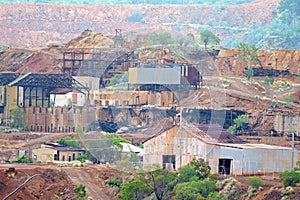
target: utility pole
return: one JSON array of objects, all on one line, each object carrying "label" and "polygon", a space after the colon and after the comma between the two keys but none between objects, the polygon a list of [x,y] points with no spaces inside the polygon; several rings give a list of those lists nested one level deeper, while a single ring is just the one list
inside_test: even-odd
[{"label": "utility pole", "polygon": [[294,157],[294,151],[295,147],[294,142],[294,136],[296,129],[294,127],[298,128],[298,120],[296,123],[293,121],[294,119],[297,120],[299,119],[295,117],[297,116],[293,116],[291,120],[290,126],[291,125],[290,129],[292,130],[292,170],[293,170],[295,166],[293,165],[295,164]]},{"label": "utility pole", "polygon": [[292,171],[294,167],[294,130],[292,133]]},{"label": "utility pole", "polygon": [[180,140],[179,138],[180,146],[179,150],[180,152],[180,168],[182,165],[182,106],[180,109],[180,119],[179,128]]}]

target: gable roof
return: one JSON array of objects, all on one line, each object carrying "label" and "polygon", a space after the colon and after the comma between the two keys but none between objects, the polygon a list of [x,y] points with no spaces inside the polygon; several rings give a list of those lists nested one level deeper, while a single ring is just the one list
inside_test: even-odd
[{"label": "gable roof", "polygon": [[141,132],[144,135],[149,135],[149,138],[146,139],[143,143],[144,143],[149,140],[155,137],[176,126],[177,125],[168,118],[166,118],[164,119],[159,121],[153,126]]},{"label": "gable roof", "polygon": [[229,143],[242,144],[246,142],[241,139],[241,138],[234,135],[230,133],[225,129],[223,129],[220,125],[216,124],[199,124],[197,127],[211,137],[217,140],[218,143]]},{"label": "gable roof", "polygon": [[[207,143],[215,143],[236,144],[244,144],[245,142],[240,138],[230,133],[219,125],[217,124],[193,124],[183,120],[181,126],[181,128],[196,137]],[[179,126],[179,124],[174,124],[169,120],[164,119],[159,124],[158,122],[159,126],[154,127],[146,131],[154,131],[155,134],[151,137],[145,141],[145,142],[159,135],[175,126]]]},{"label": "gable roof", "polygon": [[8,72],[8,71],[6,72],[0,72],[0,85],[2,86],[7,85],[14,80],[15,80],[16,76],[17,75],[12,72]]}]

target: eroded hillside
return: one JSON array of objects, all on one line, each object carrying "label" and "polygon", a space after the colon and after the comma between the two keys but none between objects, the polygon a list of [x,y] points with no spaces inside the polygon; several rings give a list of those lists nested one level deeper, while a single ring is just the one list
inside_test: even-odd
[{"label": "eroded hillside", "polygon": [[87,29],[93,30],[100,33],[114,35],[116,29],[122,29],[122,34],[128,36],[136,34],[153,32],[154,31],[164,31],[181,32],[185,34],[189,32],[199,35],[199,31],[208,26],[213,26],[216,33],[220,35],[221,39],[232,40],[234,37],[242,35],[245,30],[244,27],[252,26],[255,22],[258,25],[263,25],[271,21],[273,10],[279,5],[279,0],[256,0],[252,2],[238,5],[220,6],[203,6],[141,5],[68,5],[46,4],[18,3],[20,4],[2,4],[0,8],[0,26],[6,28],[0,29],[0,45],[11,46],[42,46],[47,43],[51,44],[59,42],[67,42]]}]

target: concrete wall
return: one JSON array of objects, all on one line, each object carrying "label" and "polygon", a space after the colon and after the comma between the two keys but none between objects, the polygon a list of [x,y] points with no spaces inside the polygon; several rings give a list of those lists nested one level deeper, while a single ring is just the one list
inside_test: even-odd
[{"label": "concrete wall", "polygon": [[[44,162],[53,162],[54,160],[54,155],[58,155],[58,151],[45,145],[41,145],[41,148],[35,149],[32,150],[32,155],[35,162],[39,162],[37,161]],[[59,156],[58,161],[72,161],[77,159],[77,157],[84,154],[84,150],[80,151],[59,151]],[[75,155],[75,159],[73,159],[73,154]]]},{"label": "concrete wall", "polygon": [[[3,120],[7,117],[9,117],[9,110],[15,108],[17,108],[17,94],[18,90],[17,87],[1,86],[0,87],[0,106],[4,106],[4,112],[2,113],[0,113],[0,117],[2,121]],[[6,96],[4,97],[5,93],[3,93],[4,88],[6,88]],[[3,102],[4,98],[5,100],[7,102]],[[6,103],[6,105],[3,104]]]},{"label": "concrete wall", "polygon": [[79,126],[86,130],[88,125],[89,124],[97,119],[105,119],[109,118],[106,113],[102,111],[100,107],[79,107],[73,106],[71,109],[67,107],[51,107],[47,108],[43,107],[29,107],[25,108],[26,112],[25,124],[26,124],[28,130],[32,131],[49,132],[71,132],[75,131],[77,126]]},{"label": "concrete wall", "polygon": [[300,128],[300,117],[299,115],[293,116],[289,115],[277,114],[274,119],[274,130],[281,133],[290,133],[294,132],[295,133],[299,132]]},{"label": "concrete wall", "polygon": [[98,99],[96,100],[96,104],[100,106],[126,106],[134,104],[146,104],[158,106],[162,106],[169,107],[174,105],[177,100],[177,95],[173,92],[165,91],[161,92],[141,91],[105,91],[105,92],[98,94],[97,93]]},{"label": "concrete wall", "polygon": [[32,150],[32,157],[34,162],[38,162],[39,161],[44,163],[47,162],[53,162],[54,160],[54,155],[57,154],[57,151],[53,149],[49,148],[48,148],[44,145],[42,145],[41,148],[35,149]]},{"label": "concrete wall", "polygon": [[[84,154],[84,151],[59,151],[59,161],[72,161],[77,159],[77,157]],[[75,159],[73,159],[73,154],[75,155]]]}]

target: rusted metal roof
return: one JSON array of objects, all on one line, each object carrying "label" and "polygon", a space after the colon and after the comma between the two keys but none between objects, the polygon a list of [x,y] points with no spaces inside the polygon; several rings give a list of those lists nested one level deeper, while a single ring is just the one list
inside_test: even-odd
[{"label": "rusted metal roof", "polygon": [[241,138],[234,135],[230,133],[226,130],[221,127],[220,125],[216,124],[199,124],[197,127],[211,137],[217,140],[218,143],[230,143],[239,144],[243,144],[246,142],[241,139]]},{"label": "rusted metal roof", "polygon": [[186,130],[186,131],[203,140],[206,142],[211,143],[227,143],[240,144],[244,144],[245,142],[240,138],[230,133],[217,124],[192,124],[185,121],[185,122],[182,123],[182,128]]},{"label": "rusted metal roof", "polygon": [[69,88],[57,88],[53,90],[49,93],[52,94],[66,94],[70,92],[74,92],[73,91],[77,92],[79,91]]},{"label": "rusted metal roof", "polygon": [[173,123],[173,121],[168,118],[164,118],[166,119],[161,120],[158,122],[153,126],[149,128],[142,132],[143,135],[149,135],[149,138],[144,141],[145,142],[159,135],[177,125]]},{"label": "rusted metal roof", "polygon": [[144,131],[143,132],[144,135],[158,135],[168,130],[174,126],[175,126],[173,121],[171,119],[167,118],[164,119],[159,121],[155,124],[149,128]]}]

